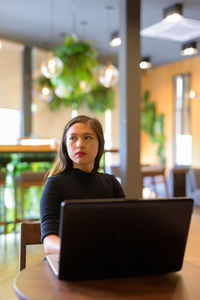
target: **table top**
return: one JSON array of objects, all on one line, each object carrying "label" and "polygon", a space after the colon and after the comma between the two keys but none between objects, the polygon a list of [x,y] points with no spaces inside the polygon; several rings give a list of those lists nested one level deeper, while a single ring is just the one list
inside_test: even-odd
[{"label": "table top", "polygon": [[[56,144],[37,145],[23,145],[19,144],[13,145],[0,145],[0,153],[7,153],[11,152],[12,153],[31,152],[57,152],[59,145],[58,143],[54,143]],[[117,153],[119,150],[115,148],[107,150],[105,148],[104,152],[112,152]]]},{"label": "table top", "polygon": [[199,299],[200,291],[200,266],[185,262],[181,271],[173,273],[162,275],[140,277],[122,278],[101,280],[85,281],[73,281],[75,282],[62,281],[56,278],[49,266],[47,261],[44,262],[23,270],[17,275],[14,282],[14,290],[19,299],[49,300],[50,299],[63,300],[61,299],[70,300],[101,300],[99,299],[114,300],[120,299],[127,300],[133,299],[144,300],[146,299],[151,300],[167,300],[171,299],[176,300],[195,300]]},{"label": "table top", "polygon": [[32,152],[57,152],[58,147],[56,144],[53,148],[51,145],[22,145],[18,144],[20,145],[0,145],[0,153],[15,153]]}]

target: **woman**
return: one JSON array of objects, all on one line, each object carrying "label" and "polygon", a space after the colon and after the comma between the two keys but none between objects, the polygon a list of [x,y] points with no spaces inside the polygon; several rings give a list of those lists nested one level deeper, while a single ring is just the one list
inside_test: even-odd
[{"label": "woman", "polygon": [[104,151],[104,140],[102,127],[99,121],[96,119],[80,115],[69,121],[65,127],[56,159],[52,168],[50,171],[41,196],[40,203],[41,233],[41,237],[44,244],[44,249],[46,254],[59,253],[60,247],[60,239],[58,235],[59,228],[60,206],[61,202],[68,199],[124,198],[125,196],[124,191],[116,178],[112,175],[100,173],[98,172],[100,160]]}]

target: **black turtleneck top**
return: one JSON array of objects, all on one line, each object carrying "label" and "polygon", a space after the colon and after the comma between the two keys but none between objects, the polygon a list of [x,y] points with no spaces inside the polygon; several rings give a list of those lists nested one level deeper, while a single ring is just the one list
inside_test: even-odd
[{"label": "black turtleneck top", "polygon": [[61,173],[48,178],[43,189],[40,201],[40,208],[41,230],[41,238],[42,242],[46,236],[51,234],[58,235],[59,231],[60,206],[62,201],[66,200],[77,199],[121,198],[125,197],[124,191],[115,176],[109,174],[99,173],[94,170],[90,173],[85,172],[79,169],[72,169],[72,170]]}]

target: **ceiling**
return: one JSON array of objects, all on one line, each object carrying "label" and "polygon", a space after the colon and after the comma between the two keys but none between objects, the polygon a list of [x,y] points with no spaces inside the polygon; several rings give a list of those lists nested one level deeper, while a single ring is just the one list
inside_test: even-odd
[{"label": "ceiling", "polygon": [[[32,0],[0,0],[0,37],[6,39],[13,40],[31,46],[36,46],[42,48],[51,48],[63,43],[64,36],[73,32],[76,32],[80,39],[85,39],[94,42],[94,46],[98,51],[100,55],[110,55],[118,53],[118,48],[109,48],[108,43],[109,37],[113,31],[119,30],[119,20],[120,10],[119,5],[121,0]],[[154,66],[156,66],[184,59],[180,54],[182,43],[179,41],[175,41],[141,36],[141,57],[146,56],[150,56]],[[141,0],[141,29],[145,28],[161,21],[163,13],[163,9],[175,3],[175,0]],[[185,18],[200,20],[200,0],[184,0],[182,1],[176,1],[183,3],[183,14]],[[111,10],[105,8],[109,6],[113,6]]]}]

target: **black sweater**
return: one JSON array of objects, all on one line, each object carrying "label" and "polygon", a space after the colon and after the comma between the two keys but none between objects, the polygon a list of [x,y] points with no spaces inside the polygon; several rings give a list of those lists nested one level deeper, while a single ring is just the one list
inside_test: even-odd
[{"label": "black sweater", "polygon": [[118,198],[124,198],[125,196],[124,192],[120,184],[115,177],[115,176],[107,174],[99,173],[94,170],[90,173],[85,172],[78,169],[73,169],[71,170],[48,178],[46,182],[41,196],[40,203],[41,234],[41,238],[42,242],[46,236],[51,234],[58,235],[59,229],[60,208],[61,202],[65,200],[76,199]]}]

